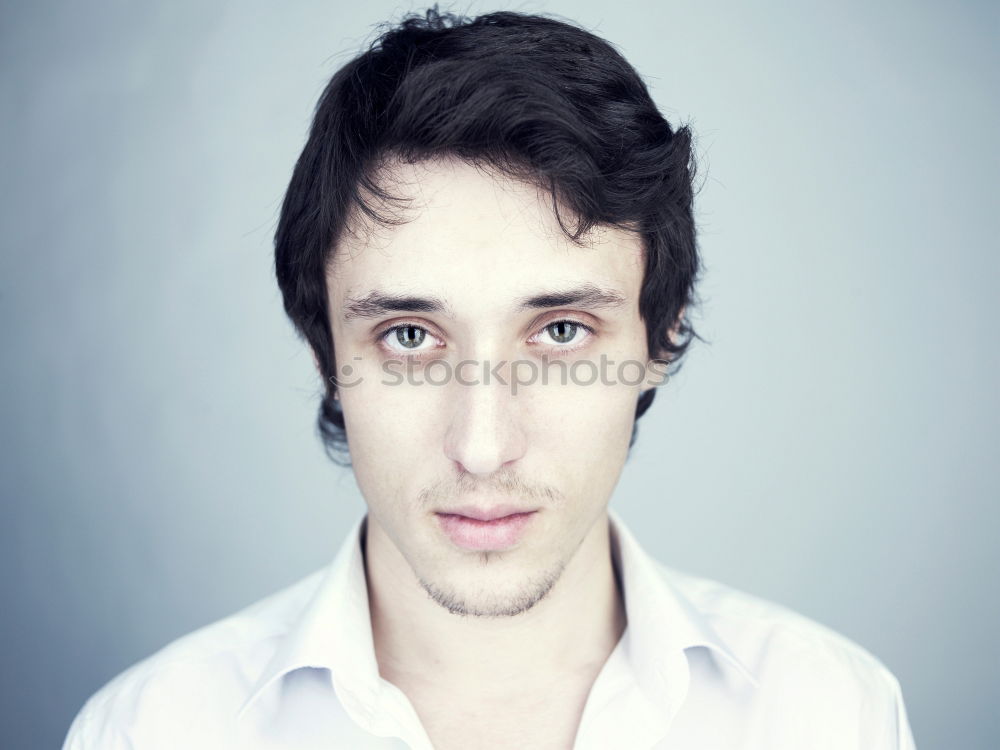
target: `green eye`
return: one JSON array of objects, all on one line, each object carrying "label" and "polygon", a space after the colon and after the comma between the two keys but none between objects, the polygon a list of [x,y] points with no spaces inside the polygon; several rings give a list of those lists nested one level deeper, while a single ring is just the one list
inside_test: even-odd
[{"label": "green eye", "polygon": [[396,327],[396,339],[403,347],[412,349],[417,348],[423,343],[426,333],[423,329],[410,325]]},{"label": "green eye", "polygon": [[559,343],[569,343],[576,337],[578,325],[570,321],[558,321],[547,326],[546,329],[553,340]]}]

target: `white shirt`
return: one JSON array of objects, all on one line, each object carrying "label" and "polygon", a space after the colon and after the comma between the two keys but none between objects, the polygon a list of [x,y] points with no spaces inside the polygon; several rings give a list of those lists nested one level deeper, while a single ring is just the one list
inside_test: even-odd
[{"label": "white shirt", "polygon": [[[676,750],[913,750],[914,745],[898,680],[872,654],[842,636],[790,610],[712,581],[670,569],[648,556],[614,510],[608,512],[613,559],[623,590],[628,625],[589,692],[573,750],[670,748]],[[410,701],[400,689],[379,676],[373,643],[361,543],[366,517],[360,518],[331,564],[284,590],[179,639],[118,675],[88,700],[70,727],[63,750],[262,750],[266,749],[431,750],[432,746]]]}]

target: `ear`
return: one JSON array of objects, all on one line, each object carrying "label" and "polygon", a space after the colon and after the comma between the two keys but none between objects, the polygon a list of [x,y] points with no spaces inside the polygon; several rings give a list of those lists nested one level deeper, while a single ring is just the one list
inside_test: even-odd
[{"label": "ear", "polygon": [[[662,349],[649,359],[647,363],[647,377],[641,390],[642,394],[665,383],[670,379],[667,373],[667,366],[670,360]],[[686,305],[681,308],[669,333],[670,341],[676,343],[679,336],[679,329],[684,317]]]},{"label": "ear", "polygon": [[687,305],[685,304],[680,310],[670,330],[670,339],[675,344],[679,336],[679,329],[684,319]]}]

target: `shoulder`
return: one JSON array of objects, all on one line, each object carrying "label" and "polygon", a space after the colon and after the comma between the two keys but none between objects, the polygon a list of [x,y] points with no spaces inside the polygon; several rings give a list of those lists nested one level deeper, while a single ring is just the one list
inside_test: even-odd
[{"label": "shoulder", "polygon": [[753,674],[758,687],[741,695],[743,715],[754,718],[740,731],[750,732],[760,747],[864,748],[868,750],[914,750],[914,742],[898,680],[880,659],[850,638],[790,608],[713,580],[677,570],[656,562],[663,579],[676,594],[687,601],[725,649]]},{"label": "shoulder", "polygon": [[74,719],[65,740],[64,750],[88,750],[92,748],[130,748],[137,739],[150,737],[149,746],[157,747],[184,723],[197,723],[203,729],[235,713],[257,676],[274,652],[278,641],[300,614],[320,584],[324,570],[318,570],[284,589],[268,596],[224,618],[178,638],[120,673],[89,697]]},{"label": "shoulder", "polygon": [[879,658],[850,638],[788,607],[742,591],[714,580],[696,576],[657,563],[665,579],[695,607],[734,655],[756,676],[764,693],[789,705],[812,706],[829,714],[836,706],[842,706],[866,723],[904,721],[901,692],[897,678]]}]

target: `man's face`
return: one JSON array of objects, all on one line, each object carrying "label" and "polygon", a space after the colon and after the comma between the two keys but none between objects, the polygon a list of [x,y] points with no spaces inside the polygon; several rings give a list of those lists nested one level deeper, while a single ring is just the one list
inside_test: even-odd
[{"label": "man's face", "polygon": [[[479,171],[454,159],[395,166],[389,190],[412,197],[404,225],[344,236],[328,271],[330,310],[341,398],[354,473],[369,508],[368,548],[377,535],[404,569],[403,560],[433,599],[454,612],[492,616],[517,614],[545,596],[604,512],[627,455],[637,399],[649,381],[645,326],[637,308],[644,265],[639,237],[617,230],[597,229],[586,248],[573,245],[559,229],[549,195],[529,185]],[[534,511],[519,525],[508,521],[485,526],[453,516],[462,507],[487,511],[502,506],[512,511]],[[384,305],[387,297],[418,298],[441,302],[441,310],[414,302]],[[551,299],[552,294],[581,291],[600,292],[574,303]],[[548,381],[542,382],[543,355],[549,360]]]}]

